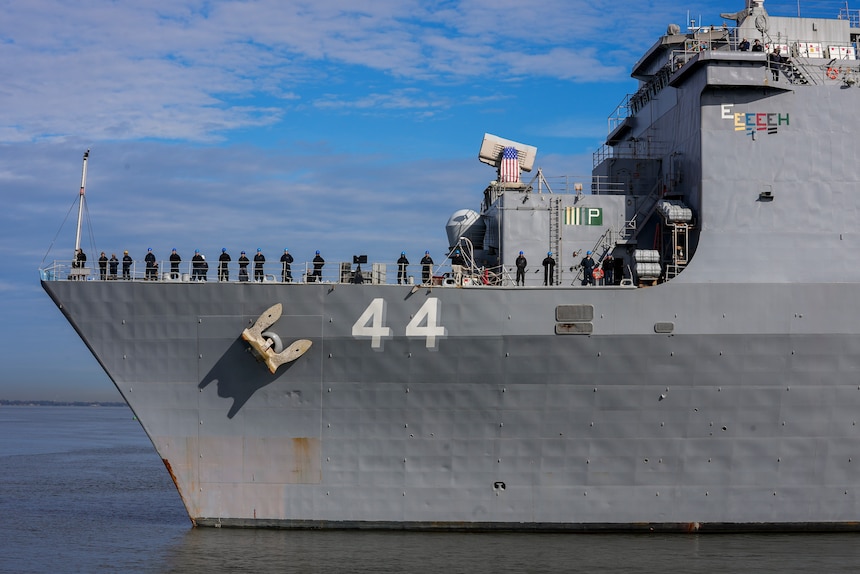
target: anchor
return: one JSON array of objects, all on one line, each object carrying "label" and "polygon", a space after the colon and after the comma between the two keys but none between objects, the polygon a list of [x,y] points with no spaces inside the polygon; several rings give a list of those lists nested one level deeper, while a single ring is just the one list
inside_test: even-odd
[{"label": "anchor", "polygon": [[273,375],[279,366],[294,361],[303,355],[311,347],[312,341],[305,339],[300,339],[293,342],[288,348],[281,350],[282,345],[277,334],[265,331],[281,318],[282,310],[282,305],[277,303],[261,314],[252,327],[244,330],[241,337],[251,345],[252,351],[259,360],[265,362]]}]

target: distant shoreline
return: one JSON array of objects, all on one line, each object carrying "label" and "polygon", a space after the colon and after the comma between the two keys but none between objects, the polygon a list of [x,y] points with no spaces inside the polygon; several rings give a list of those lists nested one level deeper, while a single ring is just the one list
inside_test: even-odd
[{"label": "distant shoreline", "polygon": [[19,406],[23,407],[34,406],[64,406],[87,407],[121,407],[128,406],[123,402],[87,401],[63,401],[41,400],[12,400],[0,399],[0,406]]}]

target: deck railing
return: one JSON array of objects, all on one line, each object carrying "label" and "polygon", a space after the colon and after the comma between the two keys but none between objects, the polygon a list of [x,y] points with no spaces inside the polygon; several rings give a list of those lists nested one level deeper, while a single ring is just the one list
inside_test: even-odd
[{"label": "deck railing", "polygon": [[[201,274],[194,274],[191,262],[180,262],[178,273],[171,272],[169,261],[158,262],[158,269],[148,275],[145,263],[136,261],[129,266],[127,278],[123,278],[122,265],[114,275],[108,267],[103,275],[98,266],[75,267],[71,262],[55,261],[39,270],[41,280],[46,281],[85,281],[178,283],[207,284],[220,282],[217,263]],[[401,277],[398,263],[371,263],[361,266],[363,283],[377,285],[426,285],[444,287],[455,287],[459,285],[447,259],[445,263],[432,266],[428,279],[424,281],[424,266],[420,264],[407,265]],[[226,282],[256,284],[310,284],[318,281],[313,275],[313,262],[291,264],[291,281],[284,281],[283,270],[280,262],[265,262],[262,269],[262,280],[255,279],[253,262],[247,267],[247,280],[240,279],[238,262],[230,262]],[[464,286],[511,286],[515,284],[516,268],[513,264],[489,268],[464,266],[460,283]],[[320,284],[342,284],[355,282],[356,266],[348,262],[326,263],[321,271]],[[543,284],[543,267],[539,264],[527,268],[528,286],[538,286]],[[553,284],[558,286],[566,275],[557,264]]]},{"label": "deck railing", "polygon": [[[208,269],[196,267],[193,261],[181,261],[174,272],[169,261],[158,261],[156,266],[148,269],[145,262],[133,261],[125,272],[121,261],[113,271],[110,264],[102,270],[97,263],[78,267],[69,261],[55,261],[39,270],[42,281],[125,281],[142,282],[151,281],[174,282],[217,282],[223,278],[218,262],[208,262]],[[354,283],[357,266],[349,262],[325,262],[318,277],[314,274],[313,262],[293,262],[287,275],[280,261],[265,262],[259,269],[252,260],[245,268],[244,274],[237,261],[232,261],[227,266],[225,281],[229,282],[272,283],[278,282],[305,283]],[[398,263],[369,263],[361,265],[362,277],[365,283],[380,284],[419,284],[423,282],[424,264],[408,264],[401,275]],[[451,275],[451,265],[447,261],[443,264],[432,265],[427,282],[441,284]]]},{"label": "deck railing", "polygon": [[851,9],[844,7],[840,9],[838,19],[843,20],[849,20],[849,28],[860,28],[860,9]]}]

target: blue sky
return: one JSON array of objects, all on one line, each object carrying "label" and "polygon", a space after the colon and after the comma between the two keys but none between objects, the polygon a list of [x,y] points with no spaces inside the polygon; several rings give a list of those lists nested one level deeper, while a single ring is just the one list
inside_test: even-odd
[{"label": "blue sky", "polygon": [[[688,14],[706,24],[722,25],[719,13],[742,10],[743,0],[690,2],[547,0],[531,3],[514,0],[285,0],[116,2],[107,0],[0,0],[0,186],[5,205],[0,214],[0,365],[0,399],[119,400],[118,392],[39,286],[37,270],[43,261],[71,258],[74,244],[74,213],[66,217],[78,194],[82,153],[91,148],[87,186],[89,222],[83,244],[92,262],[100,251],[128,251],[140,261],[149,246],[163,260],[174,245],[187,260],[196,248],[213,258],[224,246],[234,253],[259,247],[273,259],[287,246],[299,262],[309,260],[318,248],[329,261],[350,260],[354,253],[366,253],[372,261],[393,262],[402,250],[417,260],[426,248],[440,261],[447,246],[443,225],[457,208],[478,208],[483,188],[496,172],[476,159],[484,132],[538,147],[537,163],[547,176],[588,176],[594,152],[607,133],[607,117],[636,84],[629,76],[630,67],[671,23],[685,24]],[[773,15],[797,15],[797,0],[765,0]],[[842,1],[807,1],[800,8],[835,16]]]}]

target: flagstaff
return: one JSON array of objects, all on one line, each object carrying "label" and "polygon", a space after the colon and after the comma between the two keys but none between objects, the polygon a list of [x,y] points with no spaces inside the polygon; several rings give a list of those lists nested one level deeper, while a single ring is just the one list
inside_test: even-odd
[{"label": "flagstaff", "polygon": [[85,192],[87,169],[87,165],[89,149],[83,154],[82,176],[79,197],[79,207],[76,231],[75,250],[75,254],[77,254],[80,247],[82,221],[83,209],[85,198]]}]

